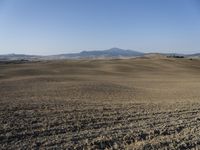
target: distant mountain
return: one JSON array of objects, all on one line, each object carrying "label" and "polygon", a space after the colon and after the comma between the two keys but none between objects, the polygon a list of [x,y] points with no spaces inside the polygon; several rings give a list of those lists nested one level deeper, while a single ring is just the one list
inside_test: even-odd
[{"label": "distant mountain", "polygon": [[130,50],[125,50],[117,48],[112,48],[107,50],[103,50],[87,51],[83,51],[77,54],[76,56],[83,58],[91,58],[95,57],[93,58],[100,57],[112,57],[110,58],[115,57],[129,57],[142,56],[144,53],[139,52]]},{"label": "distant mountain", "polygon": [[0,55],[0,61],[6,61],[21,60],[31,60],[29,61],[34,60],[38,60],[44,58],[42,56],[32,55],[17,54],[7,54],[5,55]]},{"label": "distant mountain", "polygon": [[112,49],[105,50],[101,50],[87,51],[83,51],[79,53],[64,54],[54,55],[45,56],[31,55],[16,54],[0,55],[0,60],[3,61],[20,60],[51,60],[68,59],[76,59],[93,58],[112,58],[129,57],[135,57],[144,55],[145,54],[140,52],[129,50],[125,50],[117,48],[110,48]]},{"label": "distant mountain", "polygon": [[196,54],[193,54],[185,55],[190,58],[200,58],[200,53],[194,53]]},{"label": "distant mountain", "polygon": [[[134,57],[151,56],[155,56],[155,54],[153,53],[144,53],[136,51],[131,50],[127,50],[116,48],[110,48],[112,49],[104,50],[99,50],[87,51],[83,51],[79,53],[64,54],[54,55],[45,56],[33,55],[15,54],[0,55],[0,61],[4,61],[21,60],[27,60],[31,61],[44,60],[53,60],[72,59],[85,59],[89,58],[89,59],[108,58],[127,58]],[[200,53],[187,55],[182,54],[170,53],[157,53],[157,55],[165,57],[168,56],[176,55],[177,56],[183,56],[189,58],[200,58]]]}]

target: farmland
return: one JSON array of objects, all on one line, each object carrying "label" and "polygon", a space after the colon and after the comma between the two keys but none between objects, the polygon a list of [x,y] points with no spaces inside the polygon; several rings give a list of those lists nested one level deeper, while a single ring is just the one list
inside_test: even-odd
[{"label": "farmland", "polygon": [[0,63],[0,149],[107,149],[191,149],[200,148],[200,60],[196,59],[191,60],[187,59],[165,58],[136,58],[132,59],[110,59],[88,60],[70,60],[52,61]]}]

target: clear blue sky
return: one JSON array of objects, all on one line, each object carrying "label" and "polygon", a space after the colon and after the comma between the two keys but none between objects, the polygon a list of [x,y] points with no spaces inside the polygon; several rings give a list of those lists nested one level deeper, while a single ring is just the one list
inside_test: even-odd
[{"label": "clear blue sky", "polygon": [[146,52],[169,52],[192,53],[200,52],[200,0],[0,0],[0,54],[13,53],[38,54],[53,54],[77,52],[84,50],[107,49],[113,47],[136,50]]}]

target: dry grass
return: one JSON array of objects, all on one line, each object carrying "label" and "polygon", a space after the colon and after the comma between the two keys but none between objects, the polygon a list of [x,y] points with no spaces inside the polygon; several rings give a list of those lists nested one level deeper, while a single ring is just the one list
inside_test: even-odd
[{"label": "dry grass", "polygon": [[17,64],[0,64],[0,145],[1,149],[15,149],[19,148],[30,149],[44,148],[51,149],[57,148],[80,149],[156,149],[166,148],[171,149],[197,148],[200,143],[200,69],[200,60],[194,60],[166,58],[136,58],[138,59],[114,60],[90,60],[37,62]]}]

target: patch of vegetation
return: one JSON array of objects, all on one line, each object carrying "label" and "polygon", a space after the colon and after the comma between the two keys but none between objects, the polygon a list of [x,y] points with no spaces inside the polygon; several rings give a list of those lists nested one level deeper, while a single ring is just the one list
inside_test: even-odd
[{"label": "patch of vegetation", "polygon": [[174,55],[170,55],[166,57],[170,58],[186,58],[184,56]]}]

